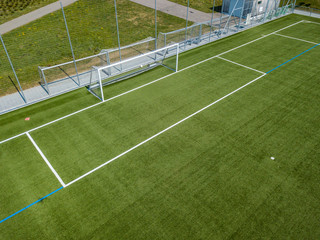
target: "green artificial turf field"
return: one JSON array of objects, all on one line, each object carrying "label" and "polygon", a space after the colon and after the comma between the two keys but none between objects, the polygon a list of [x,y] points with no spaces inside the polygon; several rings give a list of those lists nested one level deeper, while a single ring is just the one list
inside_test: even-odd
[{"label": "green artificial turf field", "polygon": [[[133,78],[104,88],[105,100],[150,82],[150,84],[103,103],[83,89],[10,113],[0,116],[0,187],[0,239],[316,239],[320,237],[319,137],[320,63],[320,20],[293,14],[181,54],[179,58],[179,72],[172,74],[167,68],[159,67]],[[24,121],[24,117],[30,117],[30,121]]]}]

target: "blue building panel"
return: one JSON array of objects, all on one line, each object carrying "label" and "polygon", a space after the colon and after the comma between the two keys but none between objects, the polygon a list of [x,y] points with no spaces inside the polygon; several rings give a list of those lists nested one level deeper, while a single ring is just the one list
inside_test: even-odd
[{"label": "blue building panel", "polygon": [[230,0],[230,4],[229,6],[228,13],[229,15],[233,14],[232,15],[237,17],[241,17],[243,5],[245,0]]}]

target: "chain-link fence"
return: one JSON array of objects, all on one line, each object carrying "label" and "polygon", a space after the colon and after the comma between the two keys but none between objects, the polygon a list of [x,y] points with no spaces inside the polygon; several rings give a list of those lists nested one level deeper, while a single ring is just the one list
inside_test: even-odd
[{"label": "chain-link fence", "polygon": [[285,4],[271,0],[206,0],[202,1],[190,0],[173,0],[166,5],[161,0],[147,1],[145,6],[137,3],[133,0],[98,0],[94,1],[86,0],[80,0],[65,8],[61,4],[61,9],[3,35],[0,51],[0,114],[88,85],[91,70],[93,66],[105,66],[156,50],[178,42],[181,52],[265,22],[292,12],[293,6],[292,2]]}]

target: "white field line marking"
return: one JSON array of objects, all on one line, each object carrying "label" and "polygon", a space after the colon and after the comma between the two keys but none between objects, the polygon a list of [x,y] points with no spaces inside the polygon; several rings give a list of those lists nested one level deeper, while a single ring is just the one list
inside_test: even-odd
[{"label": "white field line marking", "polygon": [[233,61],[220,57],[218,57],[218,58],[228,62],[232,63],[236,65],[238,65],[245,68],[255,71],[262,74],[266,74],[265,73],[256,69],[254,69],[250,67],[243,65]]},{"label": "white field line marking", "polygon": [[66,187],[69,186],[74,183],[94,172],[108,164],[123,156],[128,153],[142,145],[153,139],[176,126],[190,118],[198,114],[208,108],[228,97],[249,85],[253,83],[261,78],[267,74],[264,74],[247,83],[235,90],[215,101],[199,110],[179,121],[165,129],[161,131],[147,139],[143,141],[131,148],[122,153],[106,162],[97,167],[83,175],[70,182],[66,184]]},{"label": "white field line marking", "polygon": [[315,44],[319,44],[314,42],[313,42],[302,39],[289,36],[276,33],[273,34],[275,35],[291,39],[301,41],[315,45]]},{"label": "white field line marking", "polygon": [[36,130],[64,119],[74,115],[91,108],[108,101],[115,99],[119,97],[127,94],[154,83],[178,73],[193,67],[210,60],[237,49],[262,39],[275,33],[283,30],[298,24],[304,21],[305,20],[300,21],[275,31],[271,33],[258,38],[254,40],[248,42],[237,47],[231,49],[219,54],[204,60],[197,63],[189,66],[178,71],[165,76],[150,82],[118,95],[105,100],[103,101],[105,102],[100,102],[85,108],[72,113],[57,119],[44,124],[32,129],[9,138],[2,141],[0,141],[0,145],[1,144],[16,138],[25,134],[28,132],[31,132]]},{"label": "white field line marking", "polygon": [[89,109],[98,105],[102,104],[104,102],[99,102],[97,103],[92,105],[85,108],[79,110],[70,114],[64,116],[57,119],[44,124],[32,129],[9,138],[2,141],[0,141],[0,145],[1,144],[14,139],[23,135],[28,134],[26,133],[31,132],[44,127],[51,124],[59,121],[64,119],[81,112]]},{"label": "white field line marking", "polygon": [[26,132],[26,134],[32,143],[43,159],[54,174],[64,188],[66,186],[65,184],[58,174],[52,166],[46,157],[38,146],[34,140],[28,132]]},{"label": "white field line marking", "polygon": [[260,40],[273,34],[283,30],[289,28],[302,22],[304,21],[302,20],[300,21],[295,23],[287,26],[285,27],[268,34],[256,39],[248,42],[239,46],[224,52],[215,56],[216,57],[218,57],[222,55],[237,49],[252,43],[256,41]]},{"label": "white field line marking", "polygon": [[310,21],[304,20],[305,23],[309,23],[320,24],[319,22]]}]

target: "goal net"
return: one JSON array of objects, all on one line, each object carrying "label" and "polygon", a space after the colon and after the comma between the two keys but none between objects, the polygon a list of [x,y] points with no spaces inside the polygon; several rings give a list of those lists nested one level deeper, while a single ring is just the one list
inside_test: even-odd
[{"label": "goal net", "polygon": [[99,66],[93,66],[91,72],[89,85],[87,86],[87,90],[102,101],[104,101],[103,86],[109,85],[113,83],[121,81],[135,76],[157,67],[165,67],[170,70],[175,72],[178,71],[178,64],[179,44],[175,44],[147,53],[142,54],[138,56],[105,66],[97,67]]}]

